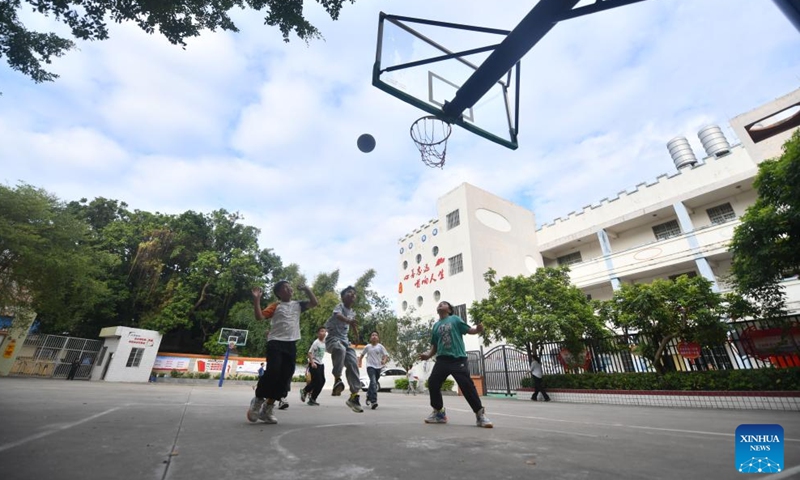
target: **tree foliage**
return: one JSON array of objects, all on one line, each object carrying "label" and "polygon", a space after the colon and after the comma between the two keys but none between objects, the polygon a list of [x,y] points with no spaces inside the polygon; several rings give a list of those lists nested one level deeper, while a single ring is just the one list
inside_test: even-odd
[{"label": "tree foliage", "polygon": [[580,289],[571,284],[567,267],[554,268],[540,268],[531,276],[504,277],[498,280],[495,271],[491,269],[483,276],[490,286],[488,295],[485,299],[473,302],[470,312],[471,317],[482,323],[485,329],[484,341],[505,341],[529,353],[539,353],[544,344],[552,342],[563,342],[569,351],[575,354],[584,350],[584,338],[605,339],[608,333],[604,326],[594,314],[591,303]]},{"label": "tree foliage", "polygon": [[73,322],[85,321],[95,314],[109,313],[106,307],[113,294],[106,283],[106,271],[115,267],[116,262],[113,256],[93,248],[93,235],[88,225],[72,216],[63,203],[45,191],[24,184],[12,189],[0,184],[0,309],[22,307],[35,311],[42,327],[58,333],[70,330]]},{"label": "tree foliage", "polygon": [[[321,38],[320,31],[305,18],[303,0],[177,0],[161,1],[139,0],[119,1],[97,0],[5,0],[0,3],[0,57],[5,56],[10,67],[28,76],[36,82],[51,81],[58,77],[43,67],[76,46],[75,42],[52,33],[42,33],[30,30],[19,19],[19,11],[26,6],[43,15],[52,17],[68,26],[73,37],[80,40],[106,40],[109,36],[108,23],[133,22],[150,35],[157,31],[173,44],[185,46],[187,39],[198,36],[205,31],[225,30],[237,32],[238,28],[230,17],[230,12],[235,9],[251,10],[262,14],[266,25],[278,28],[288,43],[291,33],[306,41]],[[337,20],[345,0],[316,0],[333,20]]]},{"label": "tree foliage", "polygon": [[662,360],[666,346],[675,339],[697,342],[703,345],[713,345],[724,341],[727,329],[723,319],[727,313],[727,307],[722,295],[713,291],[711,282],[702,277],[690,277],[683,275],[674,280],[658,279],[649,284],[623,284],[621,288],[615,292],[611,300],[600,302],[599,314],[601,318],[626,332],[637,332],[649,341],[639,343],[638,351],[643,357],[651,361],[657,371],[664,373],[667,369]]},{"label": "tree foliage", "polygon": [[784,278],[800,274],[800,129],[783,145],[783,154],[778,158],[761,163],[753,185],[759,194],[756,202],[747,209],[735,231],[730,247],[733,257],[731,272],[737,290],[755,301],[760,308],[760,315],[766,317],[777,317],[785,315],[785,293],[780,283]]},{"label": "tree foliage", "polygon": [[389,352],[392,360],[409,372],[418,361],[418,355],[429,350],[430,344],[432,321],[424,322],[422,320],[411,315],[406,315],[396,319],[394,323],[396,326],[396,342],[392,345],[383,344]]}]

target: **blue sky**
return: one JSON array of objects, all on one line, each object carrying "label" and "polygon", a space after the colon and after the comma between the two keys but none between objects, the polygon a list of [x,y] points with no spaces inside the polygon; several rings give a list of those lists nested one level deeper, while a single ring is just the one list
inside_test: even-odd
[{"label": "blue sky", "polygon": [[[719,124],[732,143],[737,141],[727,123],[730,118],[800,87],[800,34],[768,0],[650,0],[558,24],[522,61],[520,148],[513,152],[454,128],[444,170],[425,168],[408,134],[409,125],[423,113],[370,86],[379,12],[511,30],[534,3],[515,0],[361,1],[344,6],[339,21],[331,21],[316,3],[308,3],[307,14],[326,39],[305,43],[295,38],[287,44],[252,12],[234,14],[240,33],[207,33],[181,49],[130,24],[112,25],[107,42],[78,42],[78,49],[55,61],[51,69],[62,76],[54,83],[36,84],[1,64],[0,78],[0,182],[13,186],[22,181],[48,190],[66,201],[100,196],[126,201],[131,208],[170,213],[223,209],[242,212],[245,223],[261,228],[261,246],[272,248],[288,263],[298,263],[307,277],[340,268],[342,285],[351,282],[369,268],[377,269],[376,288],[393,300],[398,270],[398,238],[434,217],[437,198],[465,181],[534,210],[539,225],[674,169],[665,146],[674,136],[686,136],[701,157],[696,132],[707,123]],[[41,30],[66,32],[62,25],[25,11],[26,23]],[[367,131],[375,136],[378,147],[368,155],[356,150],[356,138]]]}]

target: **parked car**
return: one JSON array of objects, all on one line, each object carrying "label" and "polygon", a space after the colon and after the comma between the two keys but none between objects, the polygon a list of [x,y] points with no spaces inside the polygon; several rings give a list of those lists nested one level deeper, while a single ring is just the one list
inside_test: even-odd
[{"label": "parked car", "polygon": [[[397,367],[391,367],[383,370],[378,381],[378,391],[388,391],[395,388],[395,381],[399,379],[406,379],[407,373],[403,368]],[[362,389],[363,391],[367,391],[369,386],[369,378],[365,371],[360,378]]]}]

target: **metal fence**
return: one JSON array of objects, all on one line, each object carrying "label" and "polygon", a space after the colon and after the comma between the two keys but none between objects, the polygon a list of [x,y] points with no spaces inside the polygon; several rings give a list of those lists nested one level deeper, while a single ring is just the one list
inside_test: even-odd
[{"label": "metal fence", "polygon": [[23,345],[23,350],[16,360],[10,372],[11,375],[59,378],[67,378],[73,361],[77,361],[79,366],[75,374],[75,379],[89,379],[103,341],[54,335],[39,334],[28,336]]},{"label": "metal fence", "polygon": [[[679,352],[680,339],[674,339],[666,345],[662,358],[667,371],[692,371],[800,367],[800,317],[791,317],[786,328],[780,329],[780,351],[773,354],[754,354],[752,343],[753,332],[786,327],[786,323],[766,320],[755,320],[730,323],[727,340],[719,345],[702,346],[699,356],[695,359],[688,359]],[[563,360],[564,344],[559,342],[545,343],[541,356],[541,362],[545,374],[551,374],[605,372],[610,373],[633,372],[654,372],[653,363],[636,353],[636,346],[652,340],[638,334],[618,335],[615,339],[618,347],[614,349],[605,347],[590,341],[585,342],[586,349],[585,360],[580,368],[568,369]],[[500,345],[485,353],[481,350],[467,352],[471,374],[482,376],[487,393],[511,395],[519,388],[522,379],[530,376],[528,358],[526,353],[508,345]]]}]

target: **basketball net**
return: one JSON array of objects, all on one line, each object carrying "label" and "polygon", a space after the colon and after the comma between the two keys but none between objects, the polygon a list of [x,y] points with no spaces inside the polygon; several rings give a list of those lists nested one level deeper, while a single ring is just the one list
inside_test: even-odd
[{"label": "basketball net", "polygon": [[447,141],[452,131],[451,124],[434,116],[423,116],[417,120],[411,125],[410,134],[415,144],[420,152],[422,161],[428,166],[442,168],[445,162]]},{"label": "basketball net", "polygon": [[228,347],[230,352],[235,352],[236,348],[236,341],[229,341],[228,343]]}]

